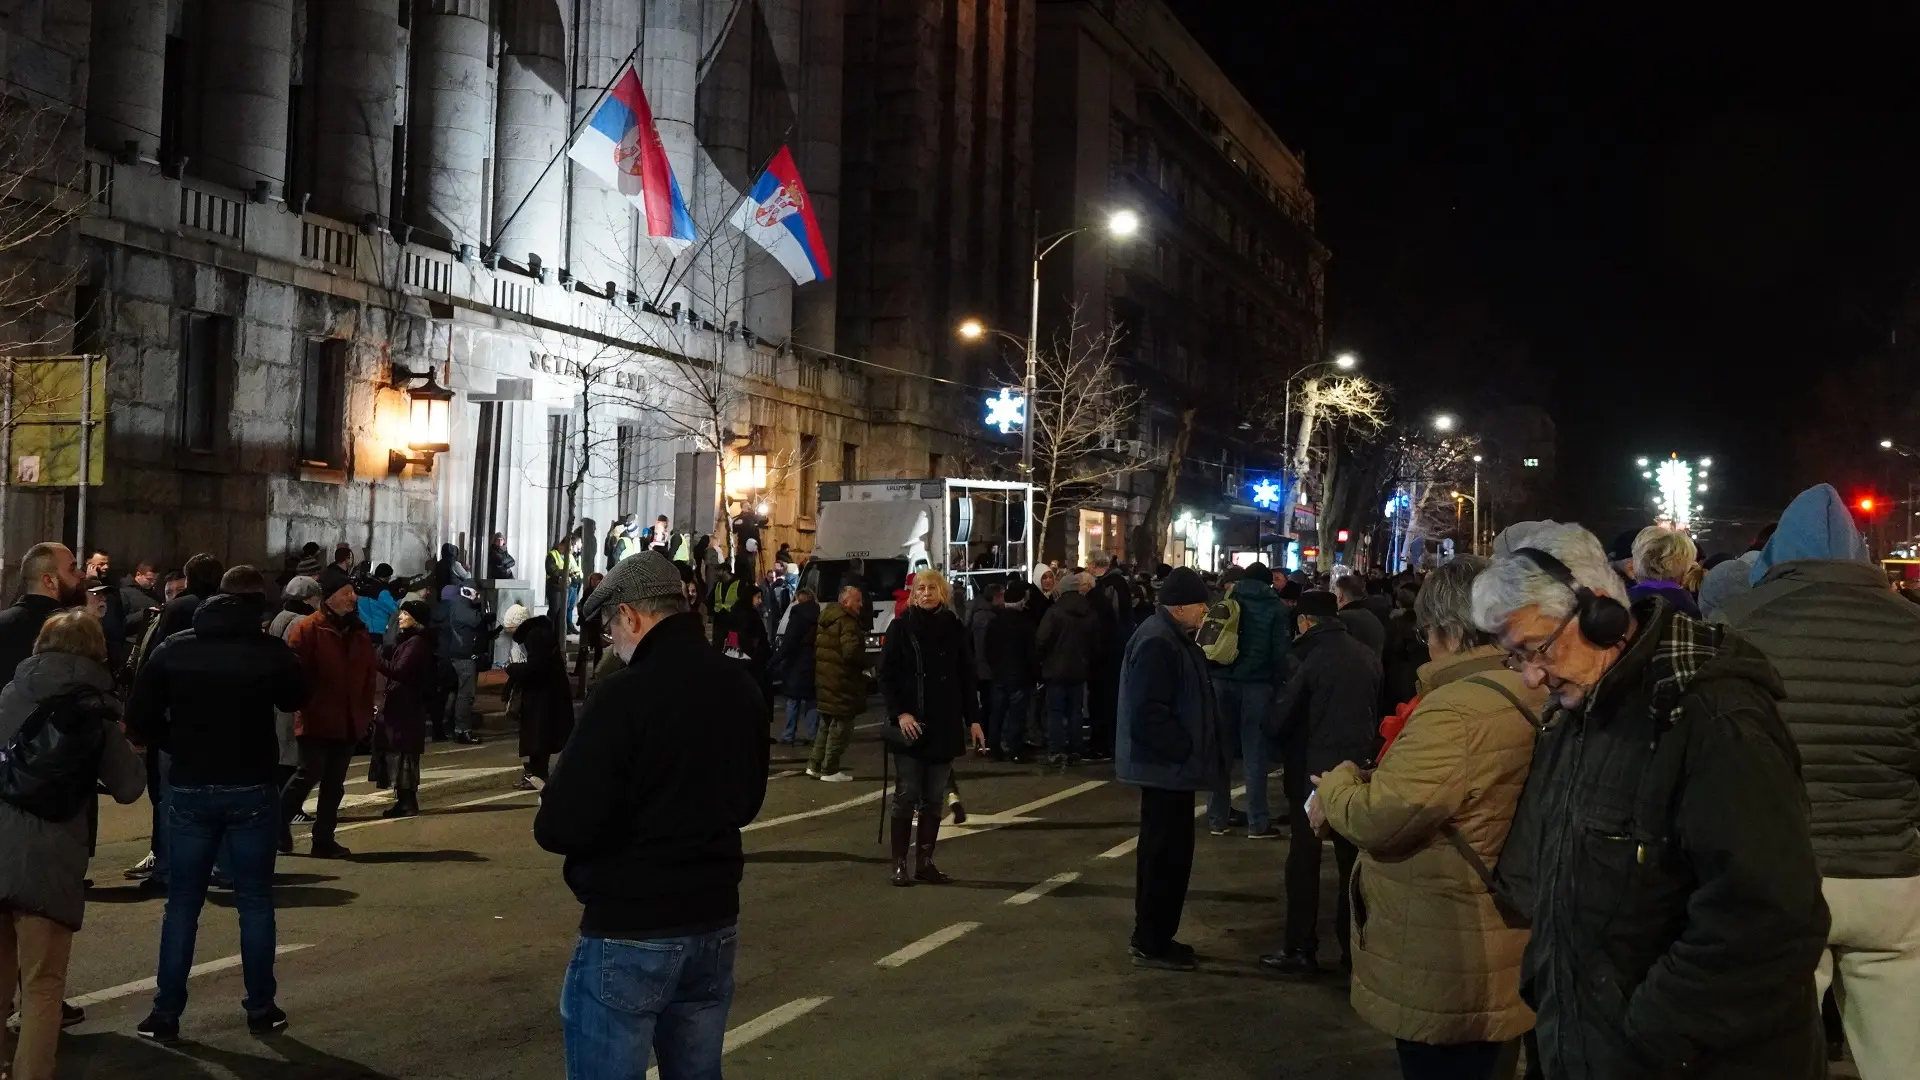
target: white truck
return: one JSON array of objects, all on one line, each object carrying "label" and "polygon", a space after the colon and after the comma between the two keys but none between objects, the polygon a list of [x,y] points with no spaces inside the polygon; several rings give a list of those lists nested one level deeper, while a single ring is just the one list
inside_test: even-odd
[{"label": "white truck", "polygon": [[820,483],[814,542],[802,581],[822,604],[833,603],[842,585],[859,584],[868,602],[867,649],[875,654],[914,571],[930,567],[944,571],[953,584],[956,606],[964,613],[967,604],[989,585],[1026,581],[1033,559],[1033,487],[1021,482],[956,479],[891,479]]}]

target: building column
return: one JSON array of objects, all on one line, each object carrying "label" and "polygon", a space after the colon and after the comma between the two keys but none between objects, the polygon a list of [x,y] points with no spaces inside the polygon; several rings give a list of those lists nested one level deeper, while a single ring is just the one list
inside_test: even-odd
[{"label": "building column", "polygon": [[163,93],[168,4],[163,0],[95,0],[92,11],[92,62],[89,67],[87,141],[94,146],[118,152],[127,142],[137,143],[143,156],[157,152],[161,122],[160,105]]},{"label": "building column", "polygon": [[409,222],[458,244],[482,245],[482,172],[490,150],[490,72],[487,64],[489,0],[428,0],[416,14],[413,29],[414,76],[410,104],[407,210]]},{"label": "building column", "polygon": [[494,231],[499,234],[494,248],[512,260],[526,262],[536,253],[547,266],[563,263],[561,241],[564,164],[555,162],[568,135],[564,27],[554,0],[508,0],[501,21],[506,47],[500,63],[496,126]]},{"label": "building column", "polygon": [[[207,57],[201,143],[204,152],[194,170],[199,175],[234,188],[251,189],[259,180],[267,180],[278,192],[287,164],[288,134],[288,101],[292,71],[293,0],[216,0],[208,6],[203,51]],[[164,24],[157,42],[164,49]],[[157,113],[159,97],[152,99]]]},{"label": "building column", "polygon": [[[611,279],[624,287],[630,284],[635,212],[631,203],[597,176],[579,167],[570,167],[567,267],[579,281],[598,287]],[[639,6],[630,0],[575,0],[583,9],[576,22],[578,38],[575,44],[573,126],[582,123],[639,40]],[[651,101],[657,111],[660,102]]]},{"label": "building column", "polygon": [[[841,112],[845,34],[844,0],[807,0],[801,7],[799,74],[800,80],[800,111],[795,152],[827,248],[830,266],[838,273],[841,173]],[[816,282],[795,291],[792,318],[794,340],[828,351],[837,351],[838,277]]]},{"label": "building column", "polygon": [[309,33],[319,32],[315,210],[354,223],[371,214],[384,220],[389,211],[395,117],[396,59],[399,36],[397,5],[391,0],[331,0],[314,14],[318,26],[309,25]]}]

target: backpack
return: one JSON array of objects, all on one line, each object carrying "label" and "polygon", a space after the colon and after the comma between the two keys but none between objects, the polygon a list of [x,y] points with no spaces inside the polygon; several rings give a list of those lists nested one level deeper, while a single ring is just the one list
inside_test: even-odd
[{"label": "backpack", "polygon": [[1241,609],[1237,601],[1230,597],[1211,605],[1197,637],[1197,642],[1210,662],[1223,665],[1232,664],[1238,656],[1238,634],[1240,625]]},{"label": "backpack", "polygon": [[0,800],[50,822],[67,822],[78,816],[95,797],[98,772],[104,741],[101,712],[71,695],[61,695],[42,702],[0,751]]}]

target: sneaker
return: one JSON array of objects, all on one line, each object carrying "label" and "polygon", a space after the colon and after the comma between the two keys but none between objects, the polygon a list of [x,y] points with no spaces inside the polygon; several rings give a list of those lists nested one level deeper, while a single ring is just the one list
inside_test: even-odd
[{"label": "sneaker", "polygon": [[1227,820],[1228,827],[1239,828],[1247,827],[1249,823],[1246,813],[1240,810],[1230,808]]},{"label": "sneaker", "polygon": [[1137,946],[1129,946],[1129,952],[1134,966],[1162,970],[1189,972],[1197,969],[1197,961],[1190,948],[1183,950],[1173,947],[1159,954],[1149,954]]},{"label": "sneaker", "polygon": [[469,745],[478,745],[483,742],[482,738],[476,733],[472,732],[456,732],[453,737],[453,741],[460,744]]},{"label": "sneaker", "polygon": [[821,777],[821,772],[815,767],[810,765],[805,768],[805,773],[808,777],[817,779]]},{"label": "sneaker", "polygon": [[314,817],[303,810],[300,810],[295,812],[290,820],[290,824],[298,825],[303,824],[312,824],[314,821]]},{"label": "sneaker", "polygon": [[842,783],[851,782],[856,778],[849,772],[843,770],[838,772],[819,776],[819,779],[824,782],[835,783]]},{"label": "sneaker", "polygon": [[277,1007],[271,1007],[267,1010],[257,1014],[248,1014],[247,1025],[250,1032],[257,1035],[273,1034],[285,1030],[288,1024],[288,1016]]},{"label": "sneaker", "polygon": [[525,791],[531,791],[538,790],[534,778],[530,775],[523,775],[517,783],[513,787],[514,790]]},{"label": "sneaker", "polygon": [[334,859],[344,858],[351,854],[349,849],[335,842],[327,845],[315,844],[311,850],[311,854],[313,858]]},{"label": "sneaker", "polygon": [[136,1033],[139,1037],[160,1043],[170,1043],[176,1041],[179,1035],[178,1019],[168,1019],[155,1014],[150,1015],[136,1026]]},{"label": "sneaker", "polygon": [[136,878],[148,876],[153,872],[157,862],[157,856],[150,851],[144,858],[125,871],[125,876],[129,878]]},{"label": "sneaker", "polygon": [[1277,976],[1300,979],[1316,979],[1323,973],[1314,954],[1301,950],[1291,950],[1279,953],[1260,956],[1258,962],[1261,968]]},{"label": "sneaker", "polygon": [[210,874],[209,883],[211,888],[231,891],[234,883],[229,875],[216,870]]},{"label": "sneaker", "polygon": [[68,1028],[82,1023],[86,1018],[86,1013],[84,1009],[63,1001],[61,1007],[62,1011],[61,1028]]},{"label": "sneaker", "polygon": [[1281,830],[1274,826],[1270,825],[1265,829],[1258,832],[1254,832],[1250,831],[1247,835],[1249,839],[1273,839],[1280,838],[1283,834]]},{"label": "sneaker", "polygon": [[1228,835],[1232,830],[1231,826],[1227,825],[1214,825],[1209,823],[1208,828],[1209,834],[1216,837]]}]

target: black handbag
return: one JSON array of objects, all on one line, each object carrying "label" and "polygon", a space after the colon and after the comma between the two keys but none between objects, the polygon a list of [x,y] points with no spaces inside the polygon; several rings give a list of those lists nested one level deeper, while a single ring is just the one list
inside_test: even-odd
[{"label": "black handbag", "polygon": [[89,708],[73,696],[65,695],[42,701],[0,752],[0,800],[52,823],[71,821],[95,801],[100,759],[104,745],[103,717],[100,708]]}]

